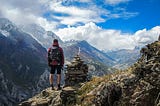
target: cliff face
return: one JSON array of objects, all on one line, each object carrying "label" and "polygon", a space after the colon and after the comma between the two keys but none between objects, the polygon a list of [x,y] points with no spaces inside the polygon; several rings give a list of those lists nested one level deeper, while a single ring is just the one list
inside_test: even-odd
[{"label": "cliff face", "polygon": [[41,92],[41,94],[37,95],[29,100],[22,103],[21,106],[29,106],[33,105],[35,106],[39,106],[38,104],[45,106],[64,106],[62,105],[69,106],[122,106],[160,106],[160,41],[159,43],[158,41],[151,44],[148,44],[145,49],[144,47],[141,51],[141,53],[142,57],[138,60],[139,61],[126,70],[122,71],[117,71],[116,73],[104,76],[105,77],[95,77],[90,81],[85,83],[78,87],[68,88],[64,88],[63,90],[59,91],[51,91],[47,89]]}]

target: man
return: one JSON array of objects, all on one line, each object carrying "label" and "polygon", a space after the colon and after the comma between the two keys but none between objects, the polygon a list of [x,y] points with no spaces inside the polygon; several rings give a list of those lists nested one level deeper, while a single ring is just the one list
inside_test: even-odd
[{"label": "man", "polygon": [[48,50],[48,65],[51,67],[49,79],[52,90],[54,90],[53,81],[53,77],[56,71],[57,75],[57,90],[60,90],[61,89],[60,85],[61,79],[61,69],[63,68],[64,62],[64,58],[63,49],[59,46],[58,41],[57,39],[54,39],[53,42],[52,48],[51,46]]}]

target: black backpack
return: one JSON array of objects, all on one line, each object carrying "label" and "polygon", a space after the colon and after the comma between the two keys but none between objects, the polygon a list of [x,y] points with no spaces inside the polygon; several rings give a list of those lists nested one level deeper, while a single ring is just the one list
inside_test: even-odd
[{"label": "black backpack", "polygon": [[54,61],[56,61],[59,65],[61,63],[62,57],[61,50],[60,52],[59,47],[55,47],[57,48],[51,48],[51,49],[48,55],[49,55],[48,58],[49,56],[49,60]]}]

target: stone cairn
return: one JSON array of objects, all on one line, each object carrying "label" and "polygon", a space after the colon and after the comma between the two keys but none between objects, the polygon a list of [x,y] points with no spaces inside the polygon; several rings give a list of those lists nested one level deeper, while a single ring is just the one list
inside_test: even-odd
[{"label": "stone cairn", "polygon": [[58,91],[52,90],[48,88],[49,89],[44,90],[39,94],[30,99],[19,104],[19,106],[75,106],[76,102],[76,95],[77,93],[75,88],[77,84],[82,83],[80,82],[85,82],[87,79],[88,68],[87,64],[84,64],[84,63],[81,59],[79,55],[76,55],[70,65],[69,63],[66,68],[65,79],[65,85],[62,90]]},{"label": "stone cairn", "polygon": [[160,40],[160,34],[158,40],[159,42]]},{"label": "stone cairn", "polygon": [[79,55],[76,55],[71,63],[72,64],[65,65],[67,66],[65,76],[65,86],[73,86],[79,84],[77,83],[85,82],[87,79],[88,68],[87,64],[84,64],[84,61],[82,61]]}]

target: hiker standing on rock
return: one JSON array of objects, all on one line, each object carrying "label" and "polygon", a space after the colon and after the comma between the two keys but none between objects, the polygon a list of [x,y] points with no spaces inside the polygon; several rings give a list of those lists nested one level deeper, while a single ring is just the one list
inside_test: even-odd
[{"label": "hiker standing on rock", "polygon": [[48,66],[51,68],[50,73],[49,79],[51,87],[52,87],[52,90],[54,90],[53,81],[53,77],[56,71],[57,75],[57,90],[60,90],[61,89],[60,85],[61,79],[61,71],[63,67],[64,63],[64,58],[63,49],[59,46],[58,41],[59,40],[55,39],[53,40],[53,44],[48,50]]}]

